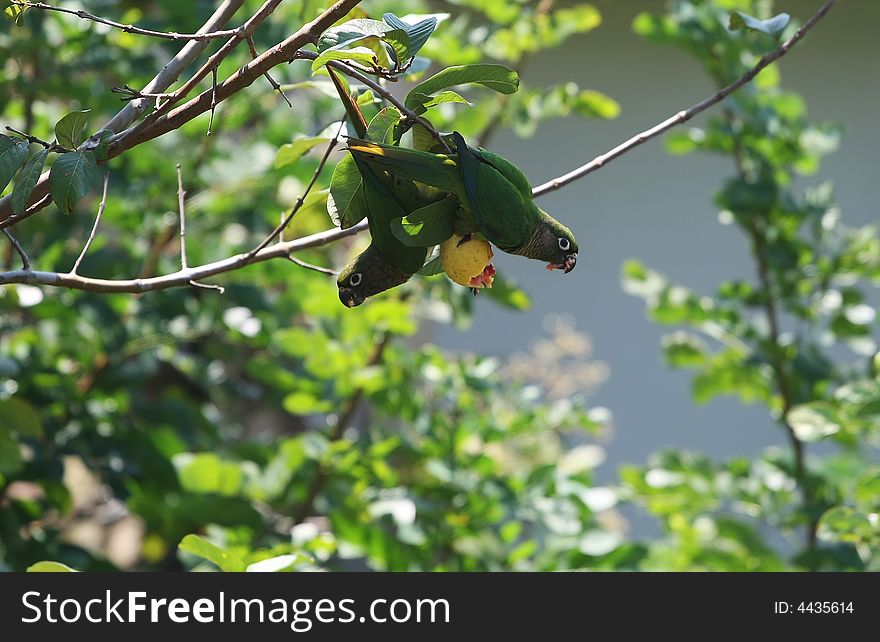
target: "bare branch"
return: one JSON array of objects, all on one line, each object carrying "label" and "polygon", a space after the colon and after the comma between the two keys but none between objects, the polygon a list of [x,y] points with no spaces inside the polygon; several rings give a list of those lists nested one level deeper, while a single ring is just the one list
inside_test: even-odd
[{"label": "bare branch", "polygon": [[0,229],[4,229],[9,228],[37,213],[46,207],[52,200],[51,194],[47,193],[36,203],[31,206],[21,214],[10,216],[4,220],[0,220]]},{"label": "bare branch", "polygon": [[299,196],[290,212],[264,241],[250,252],[249,256],[253,257],[261,250],[271,243],[278,235],[282,233],[302,206],[306,198],[318,179],[332,151],[337,144],[345,122],[343,118],[333,139],[328,144],[323,155],[306,188],[301,196]]},{"label": "bare branch", "polygon": [[3,232],[10,242],[12,246],[19,256],[23,265],[23,271],[26,273],[30,273],[31,263],[26,253],[19,243],[7,229],[3,229]]},{"label": "bare branch", "polygon": [[[204,49],[207,45],[207,41],[189,41],[181,49],[144,88],[143,92],[162,92],[174,82],[182,71],[187,68]],[[148,107],[149,101],[145,99],[131,101],[101,128],[119,132],[130,126]],[[244,0],[225,0],[198,32],[203,33],[213,31],[227,22],[243,4]],[[49,195],[49,172],[45,171],[40,177],[31,197],[34,202],[25,213],[29,216],[45,208],[52,201]],[[8,227],[27,217],[19,215],[14,223],[9,222],[13,217],[11,209],[11,195],[0,198],[0,228]]]},{"label": "bare branch", "polygon": [[106,25],[130,33],[147,36],[171,40],[207,41],[236,35],[240,29],[225,30],[209,32],[200,32],[191,34],[172,32],[161,32],[142,28],[129,24],[120,23],[80,10],[75,10],[52,6],[41,2],[32,2],[25,0],[9,0],[10,4],[26,8],[57,12],[73,15],[85,20]]},{"label": "bare branch", "polygon": [[[263,21],[269,17],[282,0],[266,0],[259,10],[243,25],[238,33],[230,39],[202,65],[202,66],[184,85],[172,93],[165,102],[157,105],[157,110],[146,118],[138,127],[145,127],[159,119],[162,115],[167,113],[173,106],[187,95],[211,72],[215,74],[219,65],[235,48],[243,39],[247,39]],[[213,100],[216,96],[215,92],[212,96],[213,107],[217,105]],[[123,136],[126,132],[122,132],[119,137]]]},{"label": "bare branch", "polygon": [[533,188],[533,196],[537,197],[556,190],[605,166],[606,164],[672,128],[683,123],[725,99],[729,95],[753,79],[765,68],[783,56],[807,34],[828,12],[837,0],[828,0],[794,35],[776,50],[766,55],[748,72],[710,97],[685,110],[681,111],[651,128],[640,133],[587,163],[565,174]]},{"label": "bare branch", "polygon": [[12,132],[26,140],[32,144],[38,144],[50,151],[66,152],[73,151],[59,145],[56,143],[50,143],[39,138],[31,135],[9,126],[5,126],[5,130]]},{"label": "bare branch", "polygon": [[348,229],[334,228],[291,241],[275,243],[264,248],[253,257],[249,259],[249,253],[243,253],[221,260],[158,277],[123,280],[97,279],[62,273],[25,270],[0,272],[0,285],[15,283],[23,283],[59,287],[105,293],[138,293],[160,290],[187,285],[214,275],[236,270],[250,263],[256,263],[276,258],[287,259],[291,253],[306,249],[323,246],[367,229],[367,221],[363,221]]},{"label": "bare branch", "polygon": [[177,163],[176,166],[178,182],[178,190],[179,222],[179,234],[180,256],[181,268],[185,270],[188,266],[186,247],[186,223],[185,200],[186,193],[183,188],[181,163]]},{"label": "bare branch", "polygon": [[[274,90],[278,92],[288,105],[288,107],[292,108],[292,104],[280,86],[267,71],[264,75]],[[252,57],[252,59],[256,59],[259,55],[256,49],[256,45],[252,36],[248,36],[247,41],[248,47]]]},{"label": "bare branch", "polygon": [[287,257],[290,261],[299,266],[304,268],[334,277],[338,276],[339,272],[328,268],[326,268],[309,263],[291,255]]},{"label": "bare branch", "polygon": [[96,234],[103,214],[105,210],[107,199],[109,179],[109,168],[105,173],[102,196],[93,226],[81,252],[70,271],[70,274],[75,275],[90,247]]},{"label": "bare branch", "polygon": [[[451,151],[438,130],[427,120],[410,109],[400,100],[378,82],[352,66],[340,61],[329,61],[326,66],[331,67],[367,86],[397,108],[412,123],[418,123],[431,133],[434,138],[445,148],[447,152]],[[317,53],[306,50],[298,50],[292,60],[301,59],[313,60],[319,57]]]}]

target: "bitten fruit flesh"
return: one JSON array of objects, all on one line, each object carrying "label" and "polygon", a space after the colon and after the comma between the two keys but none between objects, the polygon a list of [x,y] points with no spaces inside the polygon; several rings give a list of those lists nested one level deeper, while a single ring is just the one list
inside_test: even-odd
[{"label": "bitten fruit flesh", "polygon": [[467,287],[476,288],[491,288],[496,270],[491,262],[493,252],[490,244],[486,241],[473,238],[466,239],[458,234],[454,234],[440,246],[440,255],[441,263],[446,273],[454,282]]}]

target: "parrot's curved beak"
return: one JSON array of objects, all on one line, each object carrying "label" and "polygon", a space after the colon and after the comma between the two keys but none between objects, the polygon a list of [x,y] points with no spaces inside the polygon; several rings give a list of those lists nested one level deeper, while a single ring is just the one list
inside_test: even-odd
[{"label": "parrot's curved beak", "polygon": [[365,298],[352,289],[343,287],[344,288],[339,288],[339,298],[342,304],[350,308],[356,307],[360,305],[364,302]]},{"label": "parrot's curved beak", "polygon": [[564,263],[564,273],[568,273],[572,271],[576,267],[577,257],[577,253],[573,253],[566,256]]}]

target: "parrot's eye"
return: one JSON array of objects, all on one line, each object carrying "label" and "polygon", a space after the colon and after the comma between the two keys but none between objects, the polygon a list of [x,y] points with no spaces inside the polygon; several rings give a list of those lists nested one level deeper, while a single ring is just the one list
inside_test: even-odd
[{"label": "parrot's eye", "polygon": [[561,250],[566,251],[570,250],[571,244],[567,238],[561,237],[558,240],[558,244]]},{"label": "parrot's eye", "polygon": [[359,286],[362,281],[362,273],[356,273],[351,276],[349,280],[350,286],[355,287]]}]

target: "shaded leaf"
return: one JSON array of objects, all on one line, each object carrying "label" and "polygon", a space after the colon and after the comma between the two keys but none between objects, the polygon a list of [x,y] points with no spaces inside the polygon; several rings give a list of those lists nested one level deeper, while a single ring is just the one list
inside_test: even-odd
[{"label": "shaded leaf", "polygon": [[471,103],[455,91],[449,90],[440,92],[433,96],[429,96],[425,94],[417,93],[413,96],[413,100],[417,102],[414,111],[419,115],[425,112],[432,107],[444,103],[457,103],[471,105]]},{"label": "shaded leaf", "polygon": [[293,142],[282,145],[276,153],[274,164],[274,168],[281,168],[296,161],[315,146],[324,142],[328,142],[329,138],[319,137],[302,137],[294,140]]},{"label": "shaded leaf", "polygon": [[394,107],[386,107],[379,111],[377,115],[372,118],[368,126],[365,139],[382,143],[385,142],[393,142],[393,135],[389,138],[389,133],[400,120],[402,116],[400,112]]},{"label": "shaded leaf", "polygon": [[218,566],[221,570],[229,572],[243,572],[246,568],[246,564],[239,557],[224,550],[200,536],[189,534],[182,539],[178,547],[182,551],[188,552],[207,560]]},{"label": "shaded leaf", "polygon": [[48,149],[43,149],[35,154],[25,165],[21,172],[13,190],[11,197],[11,206],[14,213],[19,214],[23,212],[32,193],[39,179],[44,165],[49,153]]},{"label": "shaded leaf", "polygon": [[479,84],[503,94],[511,94],[517,91],[519,84],[518,74],[513,70],[502,65],[490,64],[473,64],[448,67],[418,85],[410,91],[404,103],[410,108],[415,108],[419,103],[417,95],[431,95],[441,90],[451,87],[464,84]]},{"label": "shaded leaf", "polygon": [[0,425],[5,430],[16,433],[21,436],[32,437],[39,437],[43,431],[41,419],[39,414],[32,405],[21,399],[14,397],[0,400]]},{"label": "shaded leaf", "polygon": [[62,154],[55,162],[50,173],[50,189],[54,201],[61,211],[67,214],[71,213],[81,198],[90,191],[96,182],[98,176],[96,159],[94,151],[79,151]]},{"label": "shaded leaf", "polygon": [[58,121],[55,126],[55,133],[57,141],[60,145],[71,150],[75,150],[87,137],[84,135],[85,127],[88,121],[88,114],[90,110],[81,110],[73,111],[67,114]]},{"label": "shaded leaf", "polygon": [[391,228],[396,238],[409,247],[428,247],[439,244],[446,240],[454,233],[454,213],[458,207],[457,200],[451,197],[447,197],[442,200],[417,209],[405,217],[393,219],[391,223]]},{"label": "shaded leaf", "polygon": [[335,167],[330,184],[330,192],[327,204],[328,213],[334,224],[344,229],[354,226],[366,216],[367,208],[362,186],[362,178],[353,158],[349,153]]},{"label": "shaded leaf", "polygon": [[0,194],[4,190],[26,159],[29,146],[28,140],[17,140],[4,135],[0,135]]}]

